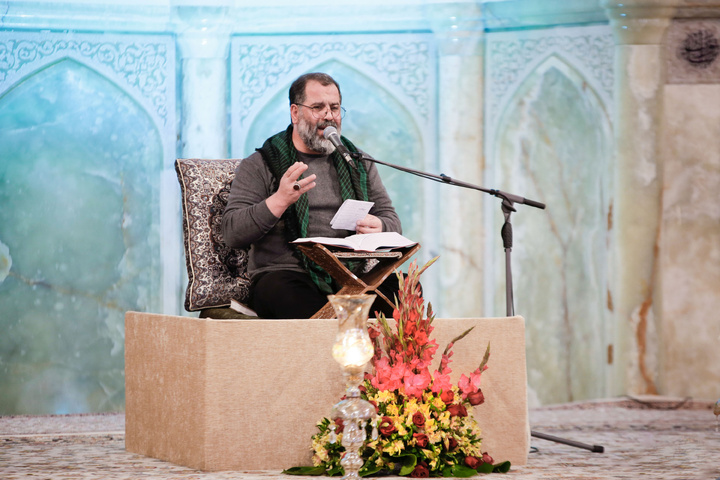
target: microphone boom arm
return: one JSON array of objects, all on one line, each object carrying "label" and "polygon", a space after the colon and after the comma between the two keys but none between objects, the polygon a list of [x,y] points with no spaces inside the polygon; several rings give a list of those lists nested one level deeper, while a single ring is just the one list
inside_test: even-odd
[{"label": "microphone boom arm", "polygon": [[353,158],[361,160],[365,160],[383,165],[418,176],[443,183],[484,192],[500,198],[514,211],[516,210],[512,207],[513,203],[523,204],[542,209],[546,208],[545,204],[516,195],[505,192],[495,189],[488,189],[475,185],[454,179],[444,174],[436,175],[410,168],[401,166],[375,159],[361,152],[356,153],[352,153]]}]

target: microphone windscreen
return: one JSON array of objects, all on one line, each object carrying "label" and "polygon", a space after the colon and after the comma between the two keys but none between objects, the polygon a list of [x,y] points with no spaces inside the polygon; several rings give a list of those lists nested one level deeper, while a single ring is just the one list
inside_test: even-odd
[{"label": "microphone windscreen", "polygon": [[329,139],[330,135],[335,134],[337,134],[337,130],[336,128],[332,126],[329,126],[324,129],[323,134],[324,138]]}]

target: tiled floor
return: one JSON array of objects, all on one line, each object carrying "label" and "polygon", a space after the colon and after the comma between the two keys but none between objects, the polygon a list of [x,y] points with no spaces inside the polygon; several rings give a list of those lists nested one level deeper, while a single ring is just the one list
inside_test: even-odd
[{"label": "tiled floor", "polygon": [[[508,474],[494,474],[489,477],[513,479],[692,479],[715,480],[720,478],[720,434],[709,401],[686,401],[657,397],[646,397],[640,400],[628,398],[544,407],[530,411],[531,430],[593,445],[603,445],[605,453],[597,453],[533,437],[527,466],[513,466]],[[257,472],[201,472],[127,452],[124,448],[124,415],[120,414],[37,417],[0,417],[0,480],[29,479],[223,479],[256,480],[272,478],[299,479],[312,477],[288,477],[277,471]]]}]

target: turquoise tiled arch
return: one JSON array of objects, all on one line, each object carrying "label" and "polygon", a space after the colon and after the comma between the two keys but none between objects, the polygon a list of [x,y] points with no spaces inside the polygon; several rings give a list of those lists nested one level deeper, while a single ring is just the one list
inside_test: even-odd
[{"label": "turquoise tiled arch", "polygon": [[12,269],[0,284],[0,328],[4,333],[0,342],[2,361],[0,402],[5,413],[61,413],[116,410],[124,406],[124,313],[129,310],[158,311],[161,307],[160,209],[158,185],[163,161],[162,138],[153,120],[137,102],[105,77],[67,57],[54,62],[22,80],[0,98],[0,204],[0,238],[12,260]]}]

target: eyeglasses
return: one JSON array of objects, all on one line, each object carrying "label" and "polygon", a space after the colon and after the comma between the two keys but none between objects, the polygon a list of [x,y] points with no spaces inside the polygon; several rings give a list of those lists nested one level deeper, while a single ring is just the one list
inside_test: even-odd
[{"label": "eyeglasses", "polygon": [[344,118],[346,113],[346,109],[339,105],[327,105],[327,104],[312,106],[301,104],[295,104],[303,107],[310,109],[312,114],[314,118],[319,119],[323,119],[326,115],[328,107],[333,118]]}]

